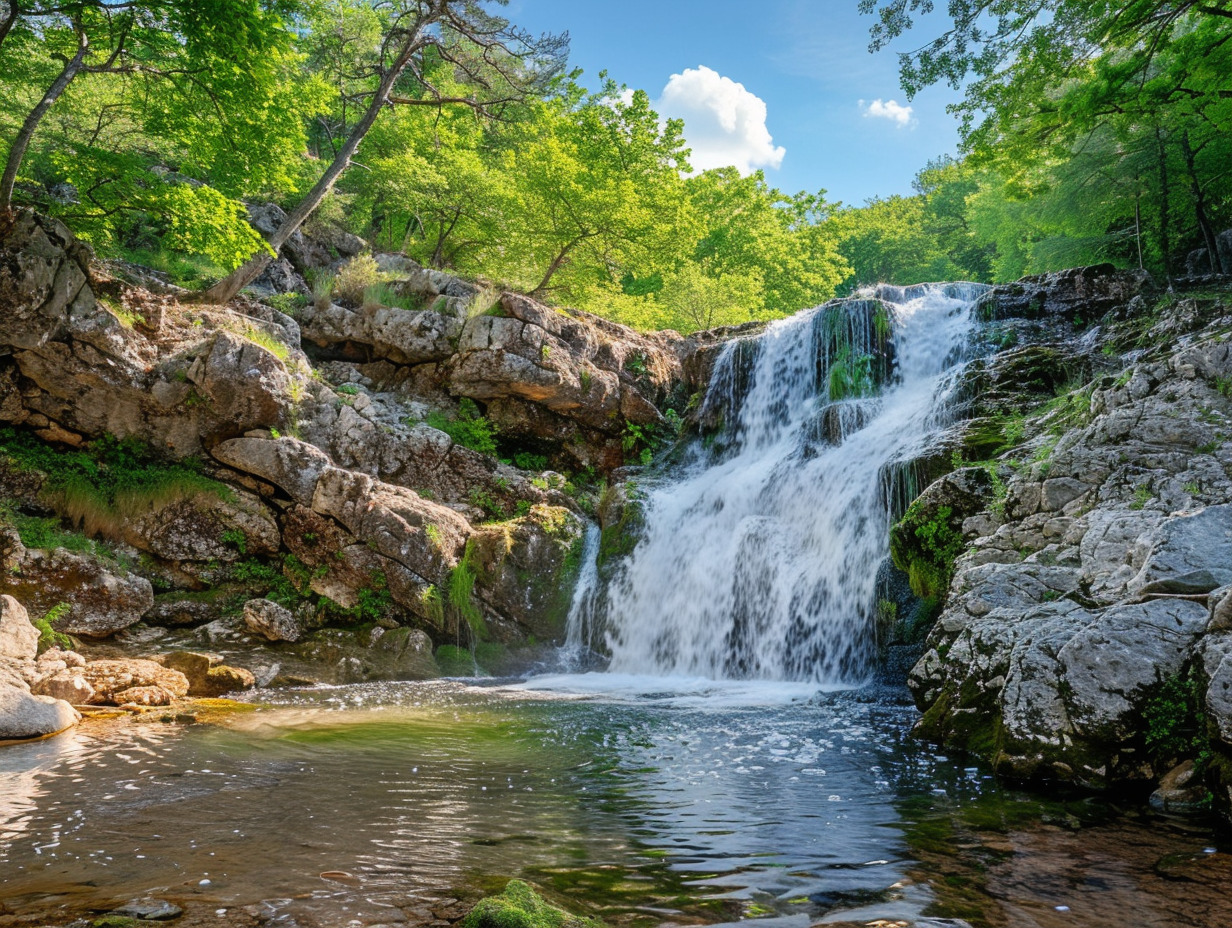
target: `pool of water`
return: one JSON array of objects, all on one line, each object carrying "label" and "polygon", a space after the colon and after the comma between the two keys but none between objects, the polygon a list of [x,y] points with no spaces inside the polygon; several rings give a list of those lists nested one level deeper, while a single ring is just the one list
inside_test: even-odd
[{"label": "pool of water", "polygon": [[279,924],[358,925],[391,922],[416,905],[497,890],[511,877],[526,878],[575,910],[621,925],[696,924],[765,917],[785,926],[939,917],[965,918],[975,925],[1120,925],[1129,911],[1136,926],[1232,925],[1232,850],[1207,823],[1153,816],[1136,805],[1019,793],[1000,787],[979,767],[931,751],[908,736],[915,710],[892,695],[868,690],[826,692],[811,685],[762,685],[584,675],[505,685],[377,684],[264,693],[259,708],[218,725],[92,723],[52,739],[0,750],[0,913],[69,919],[147,894],[216,913],[254,905]]}]

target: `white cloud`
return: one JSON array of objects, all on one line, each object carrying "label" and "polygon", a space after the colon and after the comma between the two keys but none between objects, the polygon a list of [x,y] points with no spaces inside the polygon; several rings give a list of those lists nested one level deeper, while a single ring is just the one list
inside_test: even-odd
[{"label": "white cloud", "polygon": [[746,175],[760,168],[780,168],[786,149],[775,145],[766,124],[767,110],[764,101],[740,84],[704,66],[672,75],[654,107],[663,117],[683,119],[684,134],[691,149],[690,163],[696,171],[733,165]]},{"label": "white cloud", "polygon": [[893,122],[900,128],[913,126],[917,123],[913,116],[913,107],[901,105],[895,100],[884,101],[879,98],[866,105],[864,100],[859,101],[860,106],[864,109],[865,118],[880,118],[887,119]]}]

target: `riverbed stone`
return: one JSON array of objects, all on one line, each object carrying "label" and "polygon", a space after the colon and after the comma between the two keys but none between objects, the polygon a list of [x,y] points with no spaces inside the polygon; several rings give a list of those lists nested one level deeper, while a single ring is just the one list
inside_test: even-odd
[{"label": "riverbed stone", "polygon": [[80,713],[65,701],[50,697],[32,694],[23,688],[0,681],[0,740],[18,740],[42,737],[61,731],[74,725],[81,719]]},{"label": "riverbed stone", "polygon": [[178,671],[167,668],[151,660],[139,659],[106,659],[87,662],[83,670],[84,677],[94,689],[93,704],[121,704],[120,699],[126,694],[137,698],[163,700],[162,696],[147,692],[155,687],[167,695],[164,701],[142,703],[153,705],[166,705],[175,698],[181,698],[189,694],[189,684],[187,678]]},{"label": "riverbed stone", "polygon": [[30,621],[26,609],[13,596],[3,594],[0,598],[0,658],[18,661],[30,661],[35,659],[38,649],[40,634]]},{"label": "riverbed stone", "polygon": [[303,633],[299,623],[290,610],[268,599],[252,599],[244,604],[243,616],[246,627],[270,641],[284,641],[291,642],[298,641]]}]

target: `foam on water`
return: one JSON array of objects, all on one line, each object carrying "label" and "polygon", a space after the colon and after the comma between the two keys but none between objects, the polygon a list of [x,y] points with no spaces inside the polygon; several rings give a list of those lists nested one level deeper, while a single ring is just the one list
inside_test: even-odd
[{"label": "foam on water", "polygon": [[[756,338],[730,342],[719,357],[704,406],[726,418],[726,451],[713,455],[699,454],[675,479],[640,489],[645,510],[645,533],[606,590],[604,613],[613,674],[662,677],[854,683],[865,677],[874,648],[875,583],[899,489],[887,477],[920,453],[947,419],[947,403],[973,324],[972,306],[983,289],[975,284],[880,289],[881,305],[866,299],[806,311],[775,323]],[[865,386],[881,380],[881,389],[831,402],[834,379],[852,369],[864,371]],[[594,577],[589,578],[585,609],[574,605],[593,627]]]}]

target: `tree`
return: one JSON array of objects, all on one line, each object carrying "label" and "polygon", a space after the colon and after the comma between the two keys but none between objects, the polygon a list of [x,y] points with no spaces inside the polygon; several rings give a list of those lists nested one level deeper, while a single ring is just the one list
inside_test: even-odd
[{"label": "tree", "polygon": [[594,290],[619,290],[624,275],[640,276],[671,262],[684,207],[682,172],[688,168],[680,121],[661,123],[644,90],[630,94],[605,77],[600,90],[588,94],[571,81],[534,108],[529,118],[498,133],[497,167],[514,185],[508,209],[503,212],[498,238],[479,257],[486,265],[540,296],[568,294],[572,298]]},{"label": "tree", "polygon": [[[442,107],[462,104],[487,115],[541,87],[559,71],[568,37],[545,35],[537,39],[489,12],[483,0],[389,0],[378,8],[382,16],[381,47],[364,73],[369,76],[366,89],[358,96],[365,102],[355,123],[321,175],[268,240],[268,247],[198,297],[209,302],[227,302],[261,273],[270,260],[324,200],[353,159],[381,112],[391,105]],[[441,93],[428,79],[425,58],[430,54],[450,63],[471,91],[467,96],[453,97]]]},{"label": "tree", "polygon": [[[281,15],[295,8],[283,0],[253,3],[249,0],[71,0],[57,4],[11,3],[0,40],[6,58],[34,47],[61,64],[49,84],[29,110],[10,143],[0,186],[0,209],[9,209],[19,170],[37,130],[55,103],[81,75],[139,76],[188,87],[200,106],[204,100],[218,113],[235,113],[251,102],[254,90],[268,89],[273,72],[269,66],[289,46],[290,36]],[[234,146],[234,134],[223,133]]]}]

